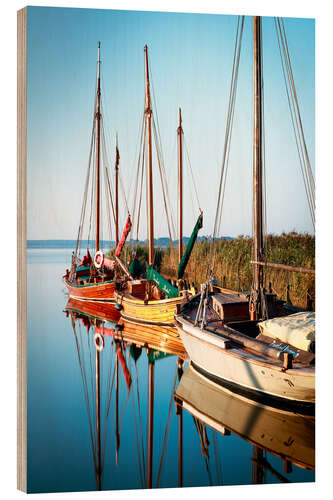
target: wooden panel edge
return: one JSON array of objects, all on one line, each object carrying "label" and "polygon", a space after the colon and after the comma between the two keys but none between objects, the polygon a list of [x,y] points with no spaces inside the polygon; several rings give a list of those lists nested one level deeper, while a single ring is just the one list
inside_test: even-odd
[{"label": "wooden panel edge", "polygon": [[26,328],[27,324],[26,295],[26,209],[26,183],[27,149],[26,137],[27,119],[26,73],[27,50],[27,7],[17,11],[17,488],[27,493],[27,382],[26,359]]}]

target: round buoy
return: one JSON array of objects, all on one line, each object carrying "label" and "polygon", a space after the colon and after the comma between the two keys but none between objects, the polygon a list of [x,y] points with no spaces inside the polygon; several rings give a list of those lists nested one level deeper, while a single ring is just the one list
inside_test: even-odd
[{"label": "round buoy", "polygon": [[[103,266],[104,260],[104,256],[103,252],[99,250],[100,251],[96,252],[94,259],[94,264],[97,269],[101,268]],[[100,256],[100,260],[99,258]]]},{"label": "round buoy", "polygon": [[101,351],[104,349],[104,340],[103,336],[99,333],[95,333],[94,339],[96,350]]}]

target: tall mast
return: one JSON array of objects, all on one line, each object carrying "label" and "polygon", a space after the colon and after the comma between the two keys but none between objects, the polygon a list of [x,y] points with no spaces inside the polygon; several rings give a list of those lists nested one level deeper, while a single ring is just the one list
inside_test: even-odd
[{"label": "tall mast", "polygon": [[[119,241],[119,186],[119,163],[120,157],[118,147],[118,133],[116,136],[116,150],[115,173],[115,230],[116,248],[117,248]],[[116,262],[115,271],[115,275],[117,278],[118,274],[118,266]]]},{"label": "tall mast", "polygon": [[118,147],[118,135],[116,135],[116,151],[115,172],[115,219],[116,244],[116,248],[119,242],[119,192],[118,188],[119,184],[119,163],[120,157]]},{"label": "tall mast", "polygon": [[97,123],[96,142],[96,205],[96,253],[100,248],[100,240],[99,242],[100,234],[100,122],[101,118],[100,105],[101,98],[100,77],[100,41],[98,44],[98,50],[97,73],[97,98],[96,119]]},{"label": "tall mast", "polygon": [[153,266],[154,258],[154,229],[153,206],[153,189],[152,166],[152,145],[151,122],[152,113],[150,93],[149,79],[148,56],[148,48],[146,44],[144,48],[145,56],[146,89],[145,96],[146,97],[145,108],[146,125],[148,137],[148,157],[147,180],[148,209],[148,243],[149,247],[148,258],[148,264]]},{"label": "tall mast", "polygon": [[[263,127],[262,96],[262,51],[261,28],[261,17],[255,16],[253,20],[254,50],[254,131],[253,154],[253,232],[254,240],[253,257],[256,262],[262,261],[263,255],[263,149],[262,145]],[[258,291],[263,284],[263,274],[261,265],[253,264],[254,289]]]},{"label": "tall mast", "polygon": [[182,123],[181,108],[179,108],[179,126],[177,131],[178,137],[178,178],[179,200],[179,262],[181,261],[183,254],[183,165],[182,142],[182,136],[183,132],[182,127]]}]

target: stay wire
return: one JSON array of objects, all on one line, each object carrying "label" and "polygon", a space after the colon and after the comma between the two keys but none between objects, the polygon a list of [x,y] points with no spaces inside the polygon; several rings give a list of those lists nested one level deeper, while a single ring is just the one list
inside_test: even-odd
[{"label": "stay wire", "polygon": [[196,199],[199,211],[202,212],[198,194],[197,187],[195,180],[193,171],[191,163],[186,139],[185,140],[185,136],[183,133],[183,143],[185,147],[185,150],[187,162],[189,169],[192,182],[194,189]]},{"label": "stay wire", "polygon": [[301,170],[311,217],[314,228],[315,226],[315,213],[314,190],[314,181],[306,145],[301,118],[299,108],[294,80],[289,53],[283,19],[275,18],[275,25],[280,55],[288,102],[292,120],[292,124],[301,167]]},{"label": "stay wire", "polygon": [[210,265],[207,269],[207,279],[211,269],[213,269],[215,265],[215,242],[216,238],[219,233],[221,225],[222,211],[224,200],[226,181],[230,149],[231,139],[233,124],[236,94],[238,79],[240,58],[244,24],[244,16],[238,16],[235,41],[231,82],[230,83],[229,100],[225,133],[224,146],[222,160],[220,180],[218,194],[218,200],[215,218],[213,234],[210,247]]},{"label": "stay wire", "polygon": [[166,180],[167,179],[163,178],[162,167],[160,159],[160,154],[157,142],[157,135],[154,117],[152,121],[153,125],[153,131],[156,145],[159,170],[162,189],[165,213],[167,221],[168,230],[170,241],[171,246],[173,247],[173,236],[171,230],[169,212],[167,204],[166,193]]}]

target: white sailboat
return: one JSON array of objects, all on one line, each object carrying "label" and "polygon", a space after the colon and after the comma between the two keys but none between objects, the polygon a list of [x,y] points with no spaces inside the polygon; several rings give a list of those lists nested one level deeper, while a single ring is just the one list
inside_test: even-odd
[{"label": "white sailboat", "polygon": [[[272,403],[314,412],[315,392],[315,353],[306,351],[303,342],[299,343],[299,337],[307,337],[307,315],[296,319],[291,316],[278,320],[282,330],[290,329],[292,333],[283,339],[278,336],[269,336],[261,320],[280,317],[288,314],[283,307],[283,302],[272,293],[267,293],[264,287],[263,270],[265,266],[278,267],[292,271],[315,273],[311,270],[266,262],[263,243],[264,211],[263,165],[263,122],[261,48],[261,17],[253,17],[254,46],[254,119],[253,156],[253,286],[250,292],[242,293],[221,288],[214,286],[211,280],[201,286],[201,293],[190,299],[185,305],[179,306],[175,317],[179,334],[190,357],[192,365],[201,373],[224,386],[256,398],[268,400]],[[310,189],[313,182],[310,172]],[[314,323],[314,312],[310,320]],[[237,56],[235,47],[235,60]]]}]

